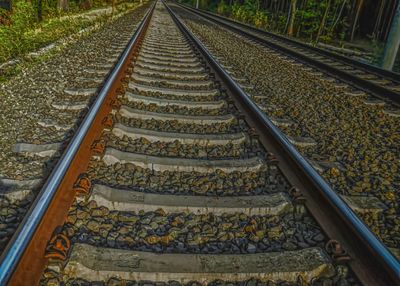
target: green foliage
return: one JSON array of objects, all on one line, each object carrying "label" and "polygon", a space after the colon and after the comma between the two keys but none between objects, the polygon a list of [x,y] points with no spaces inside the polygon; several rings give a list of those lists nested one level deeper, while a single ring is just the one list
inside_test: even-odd
[{"label": "green foliage", "polygon": [[10,17],[11,26],[6,25],[0,26],[0,62],[2,62],[9,58],[11,58],[14,54],[18,54],[22,52],[24,48],[25,39],[25,33],[29,27],[36,27],[36,20],[34,16],[34,8],[31,3],[23,1],[14,3],[14,10]]},{"label": "green foliage", "polygon": [[216,12],[221,15],[228,16],[229,16],[230,12],[230,8],[229,7],[225,2],[225,1],[222,0],[222,1],[218,3]]},{"label": "green foliage", "polygon": [[[276,6],[272,5],[271,11],[260,6],[264,1],[258,0],[238,0],[234,1],[233,5],[229,6],[225,0],[200,0],[200,8],[216,12],[219,14],[230,17],[238,21],[276,32],[285,33],[287,28],[288,16],[288,6],[283,10],[279,10]],[[297,9],[295,21],[295,33],[298,37],[310,39],[311,41],[315,39],[319,29],[325,10],[327,6],[328,0],[308,0],[306,1],[297,1]],[[347,34],[347,26],[346,19],[341,11],[342,6],[347,10],[344,0],[332,0],[331,5],[328,11],[326,22],[319,41],[330,42],[335,39],[343,41]],[[197,0],[181,0],[181,1],[195,6]]]},{"label": "green foliage", "polygon": [[7,10],[0,8],[0,25],[7,25],[7,26],[11,24],[11,16],[9,12]]},{"label": "green foliage", "polygon": [[265,12],[260,11],[256,11],[256,12],[253,19],[254,25],[259,28],[266,28],[268,23],[268,17]]},{"label": "green foliage", "polygon": [[267,28],[268,20],[268,16],[266,12],[259,10],[259,4],[260,4],[258,0],[246,0],[242,6],[237,2],[234,3],[231,9],[231,17],[238,21],[244,22],[261,28]]},{"label": "green foliage", "polygon": [[[8,60],[43,47],[59,39],[75,33],[91,24],[90,20],[83,18],[68,18],[68,20],[60,18],[60,13],[57,9],[56,5],[57,1],[47,0],[43,0],[43,10],[44,22],[38,22],[37,15],[37,1],[30,1],[19,0],[14,2],[13,11],[10,13],[4,10],[0,10],[0,18],[6,23],[0,22],[0,64]],[[106,3],[106,1],[97,0],[98,3]],[[71,6],[75,9],[79,9],[78,5],[77,7]],[[71,1],[70,6],[74,1]]]},{"label": "green foliage", "polygon": [[318,31],[323,12],[315,0],[314,0],[307,2],[308,5],[303,9],[298,11],[297,14],[299,19],[301,19],[301,23],[299,23],[299,28],[301,28],[301,30],[297,32],[299,36],[312,39],[313,37],[317,32]]}]

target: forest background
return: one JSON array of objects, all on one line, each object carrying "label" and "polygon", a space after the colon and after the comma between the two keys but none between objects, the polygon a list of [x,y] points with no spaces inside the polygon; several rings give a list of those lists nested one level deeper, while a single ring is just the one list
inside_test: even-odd
[{"label": "forest background", "polygon": [[107,22],[112,20],[114,15],[136,7],[142,0],[28,0],[0,0],[0,81],[20,70],[19,63],[24,62],[33,61],[31,54],[36,52],[40,49],[50,46],[57,41],[64,41],[70,36],[78,36],[87,28],[95,26],[100,26]]},{"label": "forest background", "polygon": [[[177,0],[196,7],[198,1],[199,7],[269,31],[286,35],[325,48],[329,48],[354,57],[365,62],[379,65],[383,52],[384,44],[387,39],[395,12],[395,8],[399,0]],[[0,0],[0,65],[6,61],[45,46],[63,37],[76,33],[94,23],[89,18],[73,17],[69,16],[104,7],[112,7],[116,9],[126,9],[141,0],[13,0]],[[400,57],[398,56],[394,70],[400,73]],[[107,21],[107,16],[95,20],[98,21]]]},{"label": "forest background", "polygon": [[[385,42],[388,36],[397,5],[399,0],[199,0],[199,8],[211,11],[230,18],[273,32],[286,35],[316,45],[352,55],[358,59],[372,64],[379,65],[382,57]],[[180,0],[179,1],[196,7],[197,0]],[[398,55],[394,71],[400,72],[400,59]]]}]

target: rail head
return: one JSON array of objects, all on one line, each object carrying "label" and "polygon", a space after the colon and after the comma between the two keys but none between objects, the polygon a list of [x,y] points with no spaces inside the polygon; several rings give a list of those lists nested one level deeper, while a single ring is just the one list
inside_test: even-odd
[{"label": "rail head", "polygon": [[117,80],[119,75],[123,72],[123,67],[129,57],[132,50],[137,43],[141,34],[148,23],[154,9],[156,3],[153,3],[140,22],[134,34],[130,40],[97,96],[95,101],[92,105],[72,139],[57,164],[41,189],[17,230],[14,234],[0,258],[0,286],[7,285],[35,232],[40,224],[60,185],[66,173],[91,126],[107,95]]},{"label": "rail head", "polygon": [[[336,225],[340,224],[344,224],[340,230],[324,229],[325,232],[337,235],[341,238],[346,238],[345,245],[352,249],[347,249],[350,253],[354,248],[357,259],[356,274],[365,285],[400,285],[400,263],[354,212],[338,195],[310,164],[288,140],[284,134],[276,127],[266,115],[249,97],[216,60],[201,42],[187,27],[178,17],[167,4],[163,1],[178,26],[182,31],[195,45],[198,50],[218,75],[234,96],[238,98],[255,122],[261,125],[261,130],[270,135],[278,149],[284,151],[288,161],[296,166],[296,170],[300,171],[304,177],[305,185],[309,187],[308,196],[314,200],[313,207],[308,206],[313,215],[317,214],[321,216],[321,220],[327,221]],[[326,209],[322,211],[314,208],[322,208],[318,199],[324,199]],[[329,217],[328,213],[339,217]]]}]

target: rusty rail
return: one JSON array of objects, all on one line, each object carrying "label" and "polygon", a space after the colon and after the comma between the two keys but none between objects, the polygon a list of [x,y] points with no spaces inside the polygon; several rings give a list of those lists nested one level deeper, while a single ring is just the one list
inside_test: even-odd
[{"label": "rusty rail", "polygon": [[104,120],[111,110],[111,105],[121,84],[122,79],[129,64],[133,58],[145,33],[155,6],[154,3],[140,23],[136,31],[127,45],[119,60],[108,77],[97,97],[55,168],[49,177],[2,255],[0,259],[0,285],[26,285],[28,280],[30,285],[35,285],[39,283],[42,270],[46,262],[44,255],[46,246],[51,237],[53,231],[56,227],[64,222],[68,209],[72,205],[75,195],[73,190],[74,184],[80,173],[86,169],[89,159],[92,153],[91,146],[100,136],[105,122]]},{"label": "rusty rail", "polygon": [[210,69],[214,71],[216,75],[234,97],[238,108],[243,110],[248,120],[259,132],[261,142],[280,159],[279,166],[293,186],[297,187],[304,196],[306,206],[329,237],[340,243],[340,249],[344,249],[352,258],[349,264],[363,285],[400,285],[400,263],[393,255],[354,212],[336,193],[329,185],[287,139],[284,134],[280,131],[250,98],[214,58],[204,45],[200,41],[174,13],[170,8],[166,5],[172,16],[180,29],[194,45],[204,58]]}]

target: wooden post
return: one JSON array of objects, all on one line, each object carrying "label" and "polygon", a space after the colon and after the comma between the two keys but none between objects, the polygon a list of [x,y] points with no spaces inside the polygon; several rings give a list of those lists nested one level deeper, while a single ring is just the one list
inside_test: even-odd
[{"label": "wooden post", "polygon": [[387,41],[385,46],[384,53],[382,61],[382,68],[389,70],[392,70],[394,65],[399,48],[400,44],[400,0],[399,0],[397,4],[396,12],[391,25],[391,29],[389,33]]},{"label": "wooden post", "polygon": [[200,8],[199,7],[199,0],[196,0],[196,9]]}]

